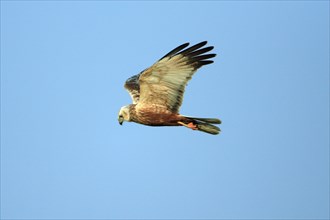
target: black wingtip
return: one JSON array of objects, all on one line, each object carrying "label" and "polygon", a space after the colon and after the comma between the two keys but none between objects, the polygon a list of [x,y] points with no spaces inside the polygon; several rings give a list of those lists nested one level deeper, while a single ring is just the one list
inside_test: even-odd
[{"label": "black wingtip", "polygon": [[161,58],[160,60],[165,58],[166,57],[171,57],[180,54],[189,57],[191,63],[192,62],[196,62],[194,66],[197,68],[201,67],[202,65],[206,65],[211,63],[213,63],[205,59],[207,59],[212,58],[216,56],[216,54],[204,54],[214,49],[214,46],[210,46],[204,47],[208,42],[209,41],[202,41],[190,47],[188,42],[181,45],[175,48]]},{"label": "black wingtip", "polygon": [[166,57],[168,57],[172,56],[176,54],[188,46],[189,46],[189,45],[188,41],[187,43],[185,43],[175,48],[163,56],[160,60]]},{"label": "black wingtip", "polygon": [[203,46],[207,44],[209,42],[207,41],[203,41],[195,45],[199,45]]},{"label": "black wingtip", "polygon": [[209,42],[207,41],[202,41],[193,46],[201,45],[201,47],[207,44]]}]

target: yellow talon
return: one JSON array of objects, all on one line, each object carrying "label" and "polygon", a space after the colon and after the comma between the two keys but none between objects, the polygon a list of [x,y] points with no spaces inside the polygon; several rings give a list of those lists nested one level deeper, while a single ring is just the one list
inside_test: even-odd
[{"label": "yellow talon", "polygon": [[187,127],[187,125],[180,121],[177,123],[183,126]]},{"label": "yellow talon", "polygon": [[195,125],[191,122],[188,124],[186,124],[182,122],[178,122],[178,124],[182,125],[193,130],[197,130],[198,129],[196,125]]}]

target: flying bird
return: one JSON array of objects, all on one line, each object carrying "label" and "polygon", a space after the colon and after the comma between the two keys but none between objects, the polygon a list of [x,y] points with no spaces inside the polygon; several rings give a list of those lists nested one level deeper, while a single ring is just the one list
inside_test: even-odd
[{"label": "flying bird", "polygon": [[208,41],[204,41],[188,48],[189,43],[182,44],[168,53],[151,66],[138,74],[131,77],[126,81],[124,86],[127,90],[132,98],[133,104],[128,105],[121,108],[118,115],[118,120],[121,126],[124,121],[133,122],[150,126],[184,126],[191,129],[205,132],[211,134],[219,134],[220,130],[215,124],[221,124],[220,120],[216,118],[203,118],[180,115],[179,110],[182,103],[186,85],[196,71],[203,66],[214,62],[210,59],[217,55],[213,53],[207,53],[215,47],[211,46],[204,47]]}]

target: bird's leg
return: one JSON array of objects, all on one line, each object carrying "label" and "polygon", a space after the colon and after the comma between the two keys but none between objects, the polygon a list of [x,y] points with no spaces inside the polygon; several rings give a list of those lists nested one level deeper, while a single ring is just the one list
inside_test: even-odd
[{"label": "bird's leg", "polygon": [[198,129],[196,125],[191,122],[187,124],[184,123],[180,121],[177,123],[193,130],[197,130]]}]

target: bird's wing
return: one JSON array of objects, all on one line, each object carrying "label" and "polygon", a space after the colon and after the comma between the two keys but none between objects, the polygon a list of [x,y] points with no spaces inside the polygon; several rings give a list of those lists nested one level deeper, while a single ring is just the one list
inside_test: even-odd
[{"label": "bird's wing", "polygon": [[149,68],[143,71],[139,76],[140,99],[138,105],[145,105],[154,104],[164,108],[174,113],[177,113],[182,103],[186,84],[190,80],[192,76],[201,66],[213,63],[213,61],[208,59],[215,57],[217,54],[205,54],[213,49],[213,46],[201,48],[207,44],[207,41],[204,41],[188,48],[184,50],[190,43],[186,43],[172,50]]},{"label": "bird's wing", "polygon": [[140,91],[139,78],[142,72],[141,73],[133,76],[126,80],[124,87],[129,93],[132,99],[133,103],[133,104],[137,104],[139,100],[140,96]]}]

